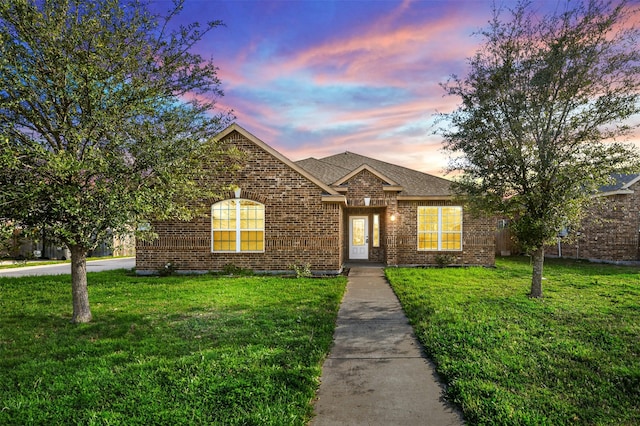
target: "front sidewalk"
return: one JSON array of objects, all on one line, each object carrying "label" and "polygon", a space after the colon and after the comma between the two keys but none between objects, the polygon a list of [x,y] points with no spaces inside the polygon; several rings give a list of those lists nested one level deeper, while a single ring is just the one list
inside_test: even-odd
[{"label": "front sidewalk", "polygon": [[417,340],[396,296],[384,276],[383,269],[379,267],[353,267],[350,271],[347,289],[339,311],[333,346],[330,354],[323,366],[320,388],[315,406],[316,416],[311,422],[312,426],[337,425],[425,425],[444,426],[463,425],[462,416],[442,400],[442,389],[432,365],[425,357],[420,344]]}]

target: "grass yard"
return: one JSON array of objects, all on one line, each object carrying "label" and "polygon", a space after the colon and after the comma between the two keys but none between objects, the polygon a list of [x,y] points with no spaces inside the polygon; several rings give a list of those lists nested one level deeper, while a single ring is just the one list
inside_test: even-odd
[{"label": "grass yard", "polygon": [[210,424],[219,425],[304,425],[310,418],[322,362],[330,347],[337,311],[346,283],[345,277],[325,279],[300,279],[277,277],[137,277],[120,270],[89,274],[89,291],[94,322],[86,325],[71,325],[71,290],[68,276],[17,278],[0,278],[0,425],[43,424],[103,424],[150,425]]},{"label": "grass yard", "polygon": [[467,423],[474,425],[640,425],[640,269],[557,260],[545,261],[544,300],[528,299],[531,268],[527,258],[512,259],[498,259],[496,269],[473,268],[463,269],[387,269],[386,273],[417,333],[447,386],[448,397],[462,407]]}]

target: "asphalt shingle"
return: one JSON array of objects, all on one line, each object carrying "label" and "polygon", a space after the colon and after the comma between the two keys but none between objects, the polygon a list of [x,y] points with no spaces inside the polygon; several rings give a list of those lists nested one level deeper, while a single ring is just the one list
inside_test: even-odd
[{"label": "asphalt shingle", "polygon": [[450,187],[451,182],[445,179],[407,168],[350,152],[346,152],[319,159],[311,158],[298,161],[295,163],[326,184],[331,185],[345,176],[364,165],[373,169],[392,180],[404,189],[399,195],[406,196],[448,196],[452,194]]}]

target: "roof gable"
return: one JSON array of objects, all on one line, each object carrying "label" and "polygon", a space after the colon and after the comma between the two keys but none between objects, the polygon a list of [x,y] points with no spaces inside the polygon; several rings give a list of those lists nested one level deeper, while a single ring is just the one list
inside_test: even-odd
[{"label": "roof gable", "polygon": [[600,188],[598,196],[606,196],[624,194],[630,194],[634,192],[631,187],[640,181],[640,173],[633,174],[613,174],[612,177],[614,179],[614,183],[610,185],[604,186]]},{"label": "roof gable", "polygon": [[[217,135],[216,136],[217,139],[223,139],[234,131],[240,134],[260,148],[292,169],[320,188],[329,195],[332,196],[343,197],[342,195],[325,183],[318,179],[318,178],[301,167],[261,140],[236,123],[233,123]],[[327,197],[327,200],[332,201],[342,201],[332,198],[334,197]]]},{"label": "roof gable", "polygon": [[[393,188],[399,192],[399,199],[416,197],[421,199],[426,197],[445,198],[452,196],[450,186],[451,182],[445,179],[414,170],[350,152],[349,151],[319,159],[311,158],[299,161],[296,163],[328,184],[335,185],[339,182],[343,183],[360,171],[367,169],[383,180],[395,184]],[[387,189],[392,188],[390,185]]]},{"label": "roof gable", "polygon": [[365,170],[369,171],[371,173],[377,177],[387,185],[398,186],[398,184],[380,172],[371,167],[367,164],[364,164],[347,174],[340,179],[333,183],[334,187],[340,185],[346,182],[358,174]]}]

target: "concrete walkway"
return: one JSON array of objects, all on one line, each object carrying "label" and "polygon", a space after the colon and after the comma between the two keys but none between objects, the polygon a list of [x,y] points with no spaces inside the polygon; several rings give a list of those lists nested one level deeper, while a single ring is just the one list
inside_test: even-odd
[{"label": "concrete walkway", "polygon": [[312,426],[363,425],[404,425],[426,425],[443,426],[464,424],[461,415],[442,401],[442,390],[432,365],[424,356],[420,343],[416,339],[397,298],[387,281],[380,267],[355,267],[350,270],[347,289],[339,311],[332,350],[323,367],[319,392],[315,407],[316,417],[311,421]]}]

